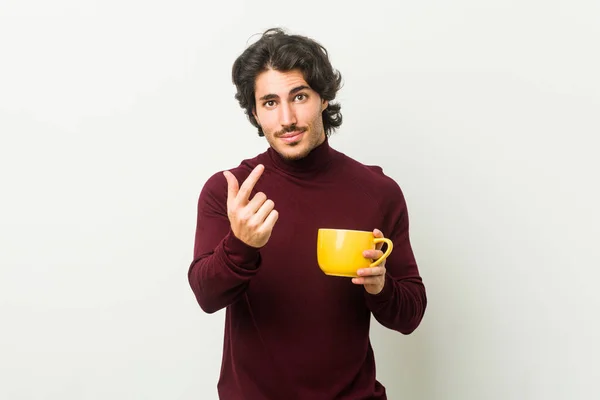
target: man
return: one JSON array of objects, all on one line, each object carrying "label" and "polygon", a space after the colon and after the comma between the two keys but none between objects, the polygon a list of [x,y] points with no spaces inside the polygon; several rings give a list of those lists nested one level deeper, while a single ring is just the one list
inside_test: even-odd
[{"label": "man", "polygon": [[[218,388],[219,397],[224,400],[301,399],[313,400],[352,399],[386,399],[385,387],[376,379],[374,356],[369,337],[371,315],[385,327],[406,334],[413,332],[420,323],[426,308],[426,294],[410,244],[406,204],[399,186],[376,166],[365,166],[329,146],[329,135],[342,124],[340,105],[332,103],[341,84],[341,75],[330,66],[326,50],[313,40],[272,28],[242,53],[233,65],[233,81],[237,89],[236,98],[252,123],[269,144],[266,151],[230,170],[216,173],[208,179],[200,194],[194,255],[188,274],[189,283],[201,308],[208,314],[226,308],[226,321],[222,365]],[[385,262],[376,267],[359,270],[357,279],[327,276],[318,268],[316,256],[317,230],[322,227],[373,231],[374,236],[390,238],[394,244],[393,251]],[[368,260],[382,256],[381,248],[362,253]]]}]

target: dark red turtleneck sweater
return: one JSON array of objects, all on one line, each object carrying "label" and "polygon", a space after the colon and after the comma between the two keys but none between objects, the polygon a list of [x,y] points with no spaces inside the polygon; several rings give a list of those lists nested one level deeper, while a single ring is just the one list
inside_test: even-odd
[{"label": "dark red turtleneck sweater", "polygon": [[[226,308],[226,320],[222,366],[218,387],[221,400],[281,400],[386,399],[385,388],[376,380],[374,354],[369,340],[370,314],[386,327],[407,335],[417,328],[425,312],[426,294],[410,245],[406,204],[399,186],[378,167],[364,165],[333,149],[327,140],[302,160],[293,162],[283,160],[272,148],[252,159],[246,160],[232,171],[241,184],[257,164],[262,163],[266,169],[253,190],[263,192],[274,201],[279,217],[269,241],[262,249],[250,248],[231,233],[226,209],[227,183],[220,171],[207,180],[200,194],[193,262],[189,269],[189,282],[201,308],[208,314]],[[387,276],[383,291],[377,295],[369,295],[362,286],[353,284],[349,278],[326,276],[318,267],[316,255],[317,230],[322,227],[373,231],[376,227],[394,242],[394,249],[386,262]]]}]

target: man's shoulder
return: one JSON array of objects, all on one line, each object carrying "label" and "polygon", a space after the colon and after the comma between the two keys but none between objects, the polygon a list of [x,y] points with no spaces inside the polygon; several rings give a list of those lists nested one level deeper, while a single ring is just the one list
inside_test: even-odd
[{"label": "man's shoulder", "polygon": [[343,153],[339,152],[339,159],[344,169],[345,173],[349,174],[351,179],[359,184],[368,186],[373,189],[382,189],[388,191],[399,191],[400,189],[399,184],[391,176],[387,175],[382,166],[374,164],[368,164],[360,161]]}]

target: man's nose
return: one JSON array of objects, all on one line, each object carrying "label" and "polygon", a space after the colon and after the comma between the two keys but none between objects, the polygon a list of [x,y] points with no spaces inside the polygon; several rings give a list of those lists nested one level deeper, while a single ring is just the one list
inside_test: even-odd
[{"label": "man's nose", "polygon": [[294,125],[298,122],[297,121],[294,108],[290,105],[286,103],[282,103],[280,107],[280,124],[283,126],[289,126]]}]

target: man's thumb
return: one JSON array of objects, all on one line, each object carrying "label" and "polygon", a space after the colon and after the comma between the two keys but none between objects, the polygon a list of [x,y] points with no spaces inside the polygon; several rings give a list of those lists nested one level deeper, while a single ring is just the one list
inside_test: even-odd
[{"label": "man's thumb", "polygon": [[228,201],[231,200],[236,197],[239,190],[239,185],[237,180],[235,176],[229,171],[224,171],[223,174],[225,177],[227,181],[228,191]]}]

